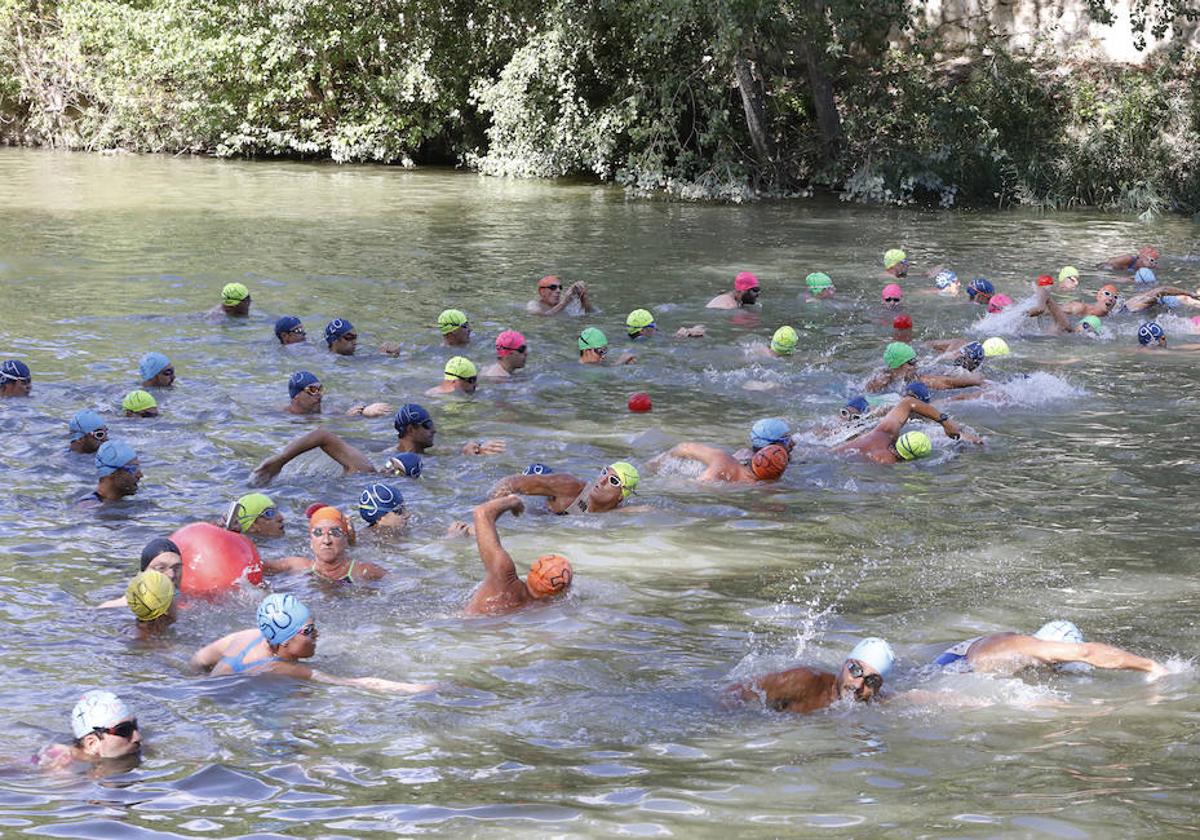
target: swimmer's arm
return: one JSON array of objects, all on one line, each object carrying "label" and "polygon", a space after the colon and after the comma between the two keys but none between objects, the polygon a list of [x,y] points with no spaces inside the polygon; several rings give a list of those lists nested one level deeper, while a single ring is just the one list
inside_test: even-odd
[{"label": "swimmer's arm", "polygon": [[893,407],[886,414],[879,423],[876,429],[896,436],[914,413],[938,422],[941,413],[938,409],[911,396],[905,396]]},{"label": "swimmer's arm", "polygon": [[957,338],[955,339],[942,339],[929,341],[928,346],[932,349],[940,352],[955,351],[969,343],[967,339]]},{"label": "swimmer's arm", "polygon": [[435,690],[439,687],[435,684],[407,683],[372,677],[342,678],[305,666],[288,663],[281,665],[277,665],[271,670],[284,674],[327,684],[358,687],[376,691],[391,693],[416,694]]},{"label": "swimmer's arm", "polygon": [[291,571],[300,571],[308,569],[313,562],[307,558],[296,556],[289,556],[275,560],[267,559],[262,560],[263,572],[269,574]]},{"label": "swimmer's arm", "polygon": [[572,290],[575,290],[583,311],[588,314],[595,312],[595,308],[591,303],[588,297],[588,290],[585,282],[579,281],[572,286]]},{"label": "swimmer's arm", "polygon": [[1101,643],[1085,643],[1079,644],[1045,641],[1031,637],[1022,637],[1012,641],[1010,651],[1015,647],[1015,653],[1026,656],[1048,665],[1077,661],[1084,662],[1098,668],[1107,669],[1133,670],[1146,672],[1152,681],[1168,673],[1166,668],[1152,659],[1142,657],[1117,647]]},{"label": "swimmer's arm", "polygon": [[1065,313],[1071,315],[1086,315],[1089,310],[1087,304],[1076,301],[1072,301],[1062,305],[1061,310]]},{"label": "swimmer's arm", "polygon": [[510,494],[544,496],[568,505],[583,489],[585,485],[578,478],[565,474],[551,474],[549,475],[513,475],[500,480],[489,493],[489,498],[493,499]]},{"label": "swimmer's arm", "polygon": [[578,287],[580,283],[575,283],[562,294],[559,303],[553,306],[547,306],[539,301],[531,301],[532,305],[536,306],[535,313],[543,315],[554,315],[560,313],[569,305],[572,300],[580,294]]},{"label": "swimmer's arm", "polygon": [[692,442],[679,443],[665,454],[668,456],[688,460],[698,461],[710,467],[716,462],[721,460],[723,455],[726,459],[731,457],[722,450],[713,446]]},{"label": "swimmer's arm", "polygon": [[96,609],[109,609],[125,607],[127,606],[127,600],[123,597],[106,601],[96,606]]},{"label": "swimmer's arm", "polygon": [[330,457],[342,465],[346,472],[375,472],[374,468],[363,453],[326,429],[320,428],[303,435],[289,443],[279,455],[266,459],[256,467],[251,477],[251,483],[257,486],[268,484],[278,474],[287,463],[304,453],[319,447]]},{"label": "swimmer's arm", "polygon": [[361,561],[356,564],[355,568],[359,573],[360,579],[372,581],[381,579],[386,575],[386,570],[377,564],[365,561]]},{"label": "swimmer's arm", "polygon": [[919,376],[918,380],[935,390],[951,390],[959,388],[979,386],[983,384],[984,380],[982,372],[978,370],[971,372],[963,370],[962,373],[952,376],[928,374]]},{"label": "swimmer's arm", "polygon": [[1045,303],[1045,309],[1050,315],[1058,331],[1065,333],[1069,333],[1075,331],[1068,321],[1062,309],[1057,302],[1047,296]]},{"label": "swimmer's arm", "polygon": [[503,548],[495,525],[497,518],[507,511],[511,511],[515,517],[522,513],[525,507],[517,495],[510,495],[494,499],[476,507],[473,514],[478,552],[485,568],[487,578],[506,585],[519,580],[511,555]]},{"label": "swimmer's arm", "polygon": [[920,689],[912,689],[893,695],[888,695],[882,698],[882,702],[891,703],[904,703],[924,706],[961,707],[983,707],[993,705],[991,701],[981,697],[977,697],[950,690],[942,691],[932,691]]},{"label": "swimmer's arm", "polygon": [[222,652],[226,647],[231,636],[237,634],[230,634],[196,651],[189,660],[189,667],[196,672],[210,671],[221,659]]}]

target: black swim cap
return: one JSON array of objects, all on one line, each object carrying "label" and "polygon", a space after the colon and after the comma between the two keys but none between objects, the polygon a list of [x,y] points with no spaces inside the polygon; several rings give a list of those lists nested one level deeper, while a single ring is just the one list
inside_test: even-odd
[{"label": "black swim cap", "polygon": [[163,553],[173,553],[181,556],[181,552],[179,548],[172,540],[162,537],[151,540],[143,549],[141,555],[141,570],[145,571],[152,560],[159,555]]}]

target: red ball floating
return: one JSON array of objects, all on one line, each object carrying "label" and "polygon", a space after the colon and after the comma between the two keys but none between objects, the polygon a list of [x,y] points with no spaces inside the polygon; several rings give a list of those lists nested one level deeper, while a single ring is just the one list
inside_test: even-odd
[{"label": "red ball floating", "polygon": [[262,564],[254,543],[244,536],[208,523],[199,522],[184,526],[171,535],[171,539],[180,549],[183,562],[183,571],[180,590],[185,594],[200,595],[211,595],[230,589],[243,577],[255,586],[262,583]]},{"label": "red ball floating", "polygon": [[893,322],[893,328],[899,330],[913,329],[913,322],[910,316],[903,314],[896,317]]},{"label": "red ball floating", "polygon": [[629,399],[628,404],[628,408],[631,412],[640,413],[652,411],[652,405],[650,397],[647,393],[640,392],[633,394]]}]

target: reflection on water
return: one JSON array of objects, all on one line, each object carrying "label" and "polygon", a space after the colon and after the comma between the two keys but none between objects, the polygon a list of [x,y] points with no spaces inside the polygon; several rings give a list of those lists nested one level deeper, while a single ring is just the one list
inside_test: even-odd
[{"label": "reflection on water", "polygon": [[[1195,360],[1130,352],[1137,320],[1115,321],[1112,340],[1047,339],[1014,322],[972,326],[981,309],[916,291],[933,284],[915,276],[904,283],[918,338],[1006,334],[1014,353],[986,365],[998,387],[951,413],[989,438],[985,451],[957,451],[936,431],[936,458],[892,470],[839,462],[810,438],[779,486],[753,490],[698,486],[676,471],[644,472],[635,510],[591,518],[549,517],[538,502],[500,528],[520,567],[550,549],[573,559],[577,586],[567,601],[509,617],[465,621],[456,614],[481,571],[472,541],[443,537],[500,478],[536,461],[585,477],[619,457],[640,464],[683,438],[739,448],[756,418],[783,415],[800,433],[828,420],[877,364],[891,319],[877,308],[880,254],[904,245],[918,272],[944,262],[964,277],[985,275],[1017,299],[1035,275],[1066,263],[1087,266],[1139,243],[1161,248],[1160,281],[1188,285],[1193,225],[1169,218],[1150,226],[1119,217],[879,211],[818,202],[731,207],[632,202],[610,189],[381,168],[74,156],[0,152],[0,280],[5,296],[0,355],[26,358],[35,372],[33,400],[3,402],[5,494],[0,495],[0,610],[11,629],[2,661],[10,765],[0,782],[4,826],[54,836],[416,833],[724,836],[733,823],[753,837],[851,828],[862,833],[1111,836],[1116,825],[1172,834],[1194,823],[1194,616],[1200,599],[1189,556],[1197,535]],[[282,415],[288,374],[303,367],[326,384],[326,424],[380,458],[394,439],[390,420],[341,417],[355,402],[419,400],[435,414],[440,436],[423,478],[400,485],[415,515],[411,535],[391,544],[365,538],[353,551],[390,569],[382,582],[346,593],[293,577],[272,582],[312,602],[323,628],[315,665],[335,673],[445,682],[442,692],[412,699],[270,679],[194,679],[184,669],[192,649],[252,621],[255,594],[190,604],[163,640],[137,640],[126,613],[89,608],[122,592],[144,541],[192,519],[217,520],[258,461],[316,422]],[[902,657],[893,685],[935,692],[942,702],[833,710],[804,719],[719,706],[717,691],[733,679],[803,660],[832,667],[861,634],[888,636]],[[1129,672],[1008,679],[932,674],[920,666],[951,642],[997,629],[1032,629],[1054,616],[1074,619],[1087,635],[1172,662],[1181,673],[1151,687]],[[70,706],[85,687],[118,689],[135,706],[149,745],[140,768],[106,777],[43,777],[22,763],[42,743],[65,734]],[[421,397],[452,351],[439,347],[436,314],[451,305],[467,312],[477,336],[467,355],[481,365],[498,331],[519,328],[528,338],[531,366],[511,383],[483,383],[472,401]],[[71,505],[95,485],[90,459],[65,454],[66,419],[85,406],[107,413],[111,430],[135,444],[146,476],[139,496],[95,514]],[[302,510],[317,498],[349,507],[364,485],[314,454],[295,461],[268,490],[288,518],[288,536],[259,546],[268,557],[305,552]],[[573,341],[584,323],[599,325],[622,350],[626,312],[650,307],[662,330],[626,369],[580,370]],[[149,349],[169,354],[180,378],[156,420],[124,420],[114,410]],[[601,312],[587,319],[531,320],[522,307],[546,272],[587,281]],[[763,279],[761,313],[706,312],[703,304],[745,268]],[[245,323],[212,323],[201,316],[231,279],[251,286],[255,310]],[[334,316],[354,321],[363,355],[334,359],[320,345],[320,328]],[[746,350],[785,323],[797,327],[801,343],[792,359],[766,359]],[[273,341],[270,324],[282,313],[302,316],[311,342],[284,349]],[[832,274],[840,291],[831,302],[804,303],[803,276],[816,269]],[[504,454],[480,459],[456,454],[465,440],[506,439]],[[653,394],[653,413],[628,414],[624,401],[636,389]],[[671,340],[675,326],[705,323],[706,339]],[[403,345],[399,359],[370,352],[385,340]],[[1166,317],[1169,335],[1183,335],[1184,319]]]}]

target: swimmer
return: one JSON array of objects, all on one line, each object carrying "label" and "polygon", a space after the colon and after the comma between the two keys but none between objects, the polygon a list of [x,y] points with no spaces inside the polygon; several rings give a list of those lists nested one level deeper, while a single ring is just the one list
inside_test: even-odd
[{"label": "swimmer", "polygon": [[306,342],[307,334],[300,318],[286,314],[275,321],[274,328],[274,335],[282,346],[286,346]]},{"label": "swimmer", "polygon": [[472,331],[467,316],[462,311],[455,309],[446,309],[439,314],[437,324],[443,340],[443,346],[456,347],[461,347],[469,344]]},{"label": "swimmer", "polygon": [[764,418],[755,422],[750,431],[750,449],[742,448],[733,453],[733,458],[745,466],[749,466],[754,453],[770,445],[782,445],[790,454],[795,444],[790,427],[782,418]]},{"label": "swimmer", "polygon": [[0,397],[26,397],[30,395],[32,384],[31,372],[28,366],[20,360],[10,359],[0,364]]},{"label": "swimmer", "polygon": [[505,330],[498,335],[495,341],[495,347],[497,358],[496,362],[484,369],[481,375],[483,378],[496,379],[510,378],[515,372],[525,367],[528,359],[526,340],[522,333],[511,330]]},{"label": "swimmer", "polygon": [[939,423],[948,437],[954,440],[963,439],[976,444],[982,444],[983,440],[974,434],[964,431],[945,413],[913,396],[906,396],[879,421],[875,428],[859,437],[835,447],[836,452],[855,455],[878,464],[890,464],[922,458],[932,453],[932,443],[923,432],[902,433],[903,428],[914,413]]},{"label": "swimmer", "polygon": [[884,354],[885,369],[878,372],[865,384],[864,389],[869,393],[876,393],[885,390],[898,383],[906,383],[917,380],[936,390],[948,390],[978,386],[983,384],[984,380],[981,372],[965,369],[940,372],[935,371],[923,372],[918,370],[916,353],[912,346],[902,342],[892,342],[887,345]]},{"label": "swimmer", "polygon": [[98,413],[88,410],[84,410],[76,413],[69,422],[70,441],[69,446],[71,452],[78,454],[94,454],[108,437],[109,433],[104,420]]},{"label": "swimmer", "polygon": [[524,509],[524,504],[518,496],[509,494],[494,498],[476,507],[473,514],[475,535],[479,554],[485,569],[485,578],[472,594],[464,609],[466,615],[502,614],[514,612],[535,602],[560,595],[570,587],[573,577],[571,565],[565,557],[557,554],[542,555],[532,565],[525,581],[519,577],[512,557],[502,546],[495,522],[504,512],[511,512],[514,517],[520,516]]},{"label": "swimmer", "polygon": [[225,529],[249,536],[260,536],[269,538],[285,536],[285,518],[271,498],[261,493],[252,493],[244,495],[231,504],[222,525]]},{"label": "swimmer", "polygon": [[295,415],[308,415],[322,413],[323,386],[317,377],[309,371],[300,370],[294,373],[288,379],[289,404],[282,409],[287,413]]},{"label": "swimmer", "polygon": [[355,355],[358,336],[351,322],[340,318],[334,318],[324,328],[324,336],[328,350],[337,355],[348,356]]},{"label": "swimmer", "polygon": [[[609,351],[608,339],[603,332],[594,327],[588,327],[579,335],[577,343],[579,354],[579,363],[586,365],[601,365],[606,364],[606,357]],[[614,365],[623,365],[636,362],[636,356],[625,352],[613,362]]]},{"label": "swimmer", "polygon": [[[1070,315],[1094,315],[1101,318],[1107,317],[1113,310],[1118,300],[1119,292],[1113,284],[1106,284],[1099,289],[1095,296],[1095,302],[1090,304],[1077,301],[1072,301],[1062,304],[1061,308],[1064,313]],[[1038,313],[1031,311],[1031,316]]]},{"label": "swimmer", "polygon": [[405,504],[402,492],[393,485],[382,483],[374,483],[367,486],[361,494],[358,506],[359,515],[367,525],[369,532],[377,534],[403,532],[407,527],[410,515],[405,508]]},{"label": "swimmer", "polygon": [[120,440],[110,439],[103,443],[96,452],[95,460],[98,476],[97,489],[79,501],[80,506],[91,507],[118,500],[137,493],[139,481],[143,478],[136,452],[126,443]]},{"label": "swimmer", "polygon": [[1122,271],[1134,271],[1139,268],[1156,268],[1158,264],[1159,250],[1148,246],[1142,248],[1135,254],[1128,254],[1111,257],[1099,266],[1104,269]]},{"label": "swimmer", "polygon": [[928,291],[944,297],[955,297],[961,292],[961,283],[956,273],[949,269],[940,266],[930,275],[936,288]]},{"label": "swimmer", "polygon": [[631,341],[640,338],[649,338],[654,336],[657,330],[657,326],[653,313],[645,309],[634,309],[627,317],[626,323],[627,333]]},{"label": "swimmer", "polygon": [[547,316],[560,314],[573,300],[577,300],[583,313],[587,314],[595,311],[588,298],[586,282],[575,282],[564,294],[562,281],[556,276],[550,275],[542,278],[537,285],[537,299],[527,303],[526,310],[532,314]]},{"label": "swimmer", "polygon": [[249,673],[257,675],[267,673],[331,684],[353,686],[392,693],[413,694],[435,690],[435,685],[398,682],[374,677],[347,678],[337,677],[300,663],[315,655],[318,633],[313,614],[309,608],[291,594],[272,593],[262,600],[256,611],[257,627],[230,634],[196,651],[189,662],[196,671],[209,671],[213,676]]},{"label": "swimmer", "polygon": [[608,512],[620,506],[637,487],[640,479],[637,469],[627,462],[615,462],[604,469],[593,482],[589,483],[565,473],[524,474],[505,477],[495,484],[487,497],[493,499],[511,494],[548,497],[547,506],[550,511],[559,515]]},{"label": "swimmer", "polygon": [[708,302],[705,308],[720,309],[735,309],[754,305],[758,300],[761,294],[758,278],[750,272],[741,272],[735,277],[733,290],[718,295]]},{"label": "swimmer", "polygon": [[834,296],[836,292],[836,288],[830,276],[823,272],[812,272],[806,276],[805,280],[808,291],[808,300],[821,300],[830,298]]},{"label": "swimmer", "polygon": [[176,615],[175,602],[175,587],[167,576],[155,570],[145,570],[137,574],[130,582],[126,590],[124,602],[135,617],[140,631],[152,631],[164,628],[174,621]]},{"label": "swimmer", "polygon": [[211,314],[223,315],[230,317],[248,317],[252,301],[250,293],[245,285],[237,282],[226,284],[221,291],[221,304],[213,310]]},{"label": "swimmer", "polygon": [[1058,274],[1057,283],[1060,289],[1066,291],[1073,291],[1079,286],[1080,272],[1075,266],[1064,266]]},{"label": "swimmer", "polygon": [[910,316],[906,314],[901,314],[894,318],[892,324],[893,331],[892,340],[896,342],[907,343],[911,343],[913,336],[913,322]]},{"label": "swimmer", "polygon": [[1009,632],[993,633],[966,640],[949,648],[935,659],[933,664],[956,670],[1011,674],[1030,667],[1056,666],[1060,670],[1076,671],[1089,669],[1078,664],[1104,669],[1134,670],[1146,672],[1148,681],[1157,680],[1168,673],[1167,669],[1155,661],[1106,644],[1086,642],[1077,627],[1069,621],[1057,620],[1046,624],[1032,635]]},{"label": "swimmer", "polygon": [[1002,294],[995,294],[989,301],[987,308],[988,314],[996,314],[1002,312],[1008,307],[1012,305],[1014,301],[1008,295]]},{"label": "swimmer", "polygon": [[1200,290],[1190,291],[1172,286],[1160,285],[1144,291],[1137,292],[1124,301],[1120,312],[1141,312],[1157,305],[1161,305],[1169,309],[1177,308],[1181,304],[1190,308],[1200,308]]},{"label": "swimmer", "polygon": [[881,299],[886,309],[895,310],[899,308],[903,299],[903,291],[900,285],[895,283],[889,283],[881,290]]},{"label": "swimmer", "polygon": [[792,356],[798,343],[798,334],[792,326],[782,326],[776,330],[772,336],[768,350],[770,355],[776,357]]},{"label": "swimmer", "polygon": [[135,417],[146,418],[157,417],[159,413],[157,402],[153,396],[146,391],[138,389],[130,392],[123,398],[121,406],[125,417]]},{"label": "swimmer", "polygon": [[172,387],[175,380],[175,370],[168,357],[162,353],[152,352],[144,355],[139,362],[139,372],[142,377],[142,388],[167,388]]},{"label": "swimmer", "polygon": [[469,360],[461,356],[455,356],[446,361],[444,368],[444,375],[442,383],[429,389],[425,392],[425,396],[436,396],[444,394],[460,393],[469,395],[475,393],[477,387],[478,373],[476,366]]},{"label": "swimmer", "polygon": [[[153,571],[160,573],[170,581],[176,591],[180,590],[183,577],[184,566],[180,549],[171,539],[159,537],[152,540],[142,549],[140,560],[140,572]],[[128,604],[125,596],[104,602],[98,605],[97,609],[125,608]]]},{"label": "swimmer", "polygon": [[52,744],[45,747],[33,758],[33,763],[43,770],[64,770],[74,762],[100,763],[105,761],[135,759],[141,753],[142,737],[137,720],[125,702],[111,692],[103,690],[92,690],[83,695],[73,708],[71,718],[73,740],[68,744]]},{"label": "swimmer", "polygon": [[906,277],[909,269],[909,261],[906,254],[902,249],[894,248],[886,251],[883,257],[884,273],[887,277],[901,278]]},{"label": "swimmer", "polygon": [[756,700],[775,711],[805,714],[824,709],[845,698],[865,703],[879,697],[883,683],[893,667],[896,654],[884,639],[868,638],[859,642],[849,653],[837,674],[805,666],[755,677],[727,688],[726,695],[745,702]]},{"label": "swimmer", "polygon": [[348,549],[354,538],[352,527],[348,519],[338,509],[328,506],[321,506],[312,512],[309,518],[310,547],[314,559],[296,556],[290,556],[275,560],[267,560],[263,562],[264,573],[276,573],[294,571],[307,572],[317,579],[332,582],[346,582],[371,581],[381,579],[386,573],[385,568],[371,562],[354,560],[349,556]]},{"label": "swimmer", "polygon": [[651,462],[651,466],[658,466],[667,457],[697,461],[705,465],[705,469],[697,479],[702,482],[724,482],[748,484],[777,480],[784,474],[789,462],[788,448],[778,444],[771,444],[755,452],[748,467],[739,462],[734,456],[720,448],[695,442],[684,442],[677,445]]},{"label": "swimmer", "polygon": [[969,283],[966,289],[967,294],[970,300],[974,303],[985,306],[990,302],[991,298],[995,293],[995,287],[991,282],[984,278],[976,278]]}]

